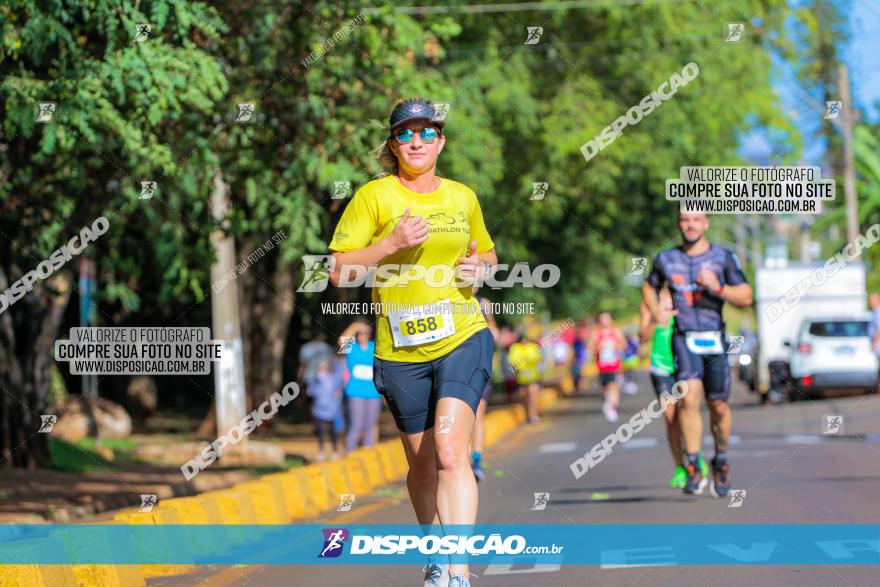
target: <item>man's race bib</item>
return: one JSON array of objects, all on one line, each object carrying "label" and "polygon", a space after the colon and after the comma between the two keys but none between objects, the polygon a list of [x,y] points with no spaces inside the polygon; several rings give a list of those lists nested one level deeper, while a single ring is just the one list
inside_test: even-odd
[{"label": "man's race bib", "polygon": [[685,333],[687,347],[690,352],[701,355],[714,354],[720,354],[724,353],[720,331],[690,331]]},{"label": "man's race bib", "polygon": [[359,380],[373,381],[373,369],[371,365],[362,364],[358,364],[353,366],[352,373],[352,378]]},{"label": "man's race bib", "polygon": [[416,307],[403,311],[390,311],[388,315],[394,344],[395,347],[410,346],[433,342],[445,338],[455,332],[455,325],[452,317],[450,301],[445,299],[434,303]]},{"label": "man's race bib", "polygon": [[602,346],[599,353],[598,363],[605,365],[616,363],[618,359],[618,354],[616,349],[616,345],[614,341],[607,341]]}]

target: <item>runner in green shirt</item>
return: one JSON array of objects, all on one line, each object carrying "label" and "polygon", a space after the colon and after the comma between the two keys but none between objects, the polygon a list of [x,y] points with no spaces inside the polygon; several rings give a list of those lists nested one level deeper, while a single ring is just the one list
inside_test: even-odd
[{"label": "runner in green shirt", "polygon": [[[674,375],[675,367],[671,344],[675,316],[671,296],[667,287],[663,287],[659,293],[660,321],[655,324],[646,305],[642,303],[640,310],[641,315],[640,336],[642,345],[651,339],[650,370],[654,390],[659,399],[662,393],[670,394],[675,383]],[[683,488],[687,478],[687,473],[683,463],[682,438],[678,415],[677,404],[669,401],[665,408],[664,416],[667,428],[667,438],[676,468],[673,476],[668,483],[671,488]],[[700,465],[705,476],[708,472],[708,467],[700,454]]]}]

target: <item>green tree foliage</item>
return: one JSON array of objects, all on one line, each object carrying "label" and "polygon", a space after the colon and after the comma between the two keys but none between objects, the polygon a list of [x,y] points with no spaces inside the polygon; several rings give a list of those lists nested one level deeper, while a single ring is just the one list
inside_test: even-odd
[{"label": "green tree foliage", "polygon": [[[99,216],[107,216],[112,228],[87,252],[98,260],[101,324],[209,324],[211,231],[217,229],[208,204],[216,181],[229,185],[231,208],[225,227],[236,239],[238,256],[245,258],[281,229],[288,236],[279,247],[239,277],[249,389],[255,401],[281,385],[286,341],[297,341],[303,322],[334,336],[350,318],[321,315],[319,300],[367,298],[364,289],[298,296],[302,254],[324,252],[346,201],[332,199],[334,181],[350,181],[355,190],[380,171],[371,153],[387,136],[387,116],[396,100],[418,94],[449,105],[447,140],[438,173],[471,186],[480,198],[501,262],[557,263],[563,278],[558,288],[488,292],[496,300],[531,300],[560,317],[626,307],[638,293],[622,284],[631,256],[651,256],[674,241],[674,207],[663,199],[664,179],[676,177],[680,166],[734,164],[740,134],[759,127],[771,129],[783,155],[794,155],[799,140],[771,90],[769,48],[783,47],[794,59],[798,47],[786,43],[783,25],[792,11],[781,1],[660,2],[535,10],[474,12],[467,3],[442,4],[423,14],[407,8],[358,2],[198,2],[158,1],[116,4],[88,0],[44,2],[17,0],[0,6],[2,29],[0,183],[0,291]],[[33,466],[46,454],[32,433],[46,400],[52,344],[60,328],[77,324],[66,306],[76,295],[75,264],[71,263],[0,315],[0,375],[4,463]],[[699,63],[700,76],[587,163],[579,148],[689,62]],[[210,382],[193,382],[179,395],[204,407],[210,399]],[[33,112],[38,101],[58,102],[54,123],[36,124]],[[746,22],[743,41],[724,44],[725,22]],[[153,200],[139,200],[141,181],[159,182]],[[534,182],[551,183],[544,200],[529,200]],[[254,104],[252,122],[236,121],[238,104]],[[528,26],[544,26],[541,42],[525,45]],[[147,41],[134,43],[138,23],[152,25]]]},{"label": "green tree foliage", "polygon": [[[206,265],[211,255],[203,234],[205,199],[199,197],[197,182],[185,172],[184,163],[205,143],[200,121],[216,112],[215,106],[227,87],[217,59],[202,46],[218,40],[224,26],[212,9],[201,3],[151,2],[140,7],[94,1],[41,3],[22,1],[0,6],[3,26],[1,99],[3,143],[0,147],[0,232],[0,291],[34,268],[54,250],[102,215],[110,221],[110,230],[84,254],[99,257],[99,281],[102,287],[102,324],[117,324],[128,312],[140,310],[162,317],[162,301],[204,287]],[[0,384],[4,391],[0,413],[3,436],[0,446],[4,465],[34,466],[46,458],[44,436],[36,433],[48,394],[52,343],[57,336],[71,291],[75,291],[76,263],[69,263],[0,315]],[[37,102],[56,102],[55,120],[48,124],[36,123]],[[157,180],[161,189],[157,200],[138,200],[143,180]],[[133,42],[139,23],[152,23],[150,39],[143,43]],[[158,284],[157,294],[143,287],[144,282]]]}]

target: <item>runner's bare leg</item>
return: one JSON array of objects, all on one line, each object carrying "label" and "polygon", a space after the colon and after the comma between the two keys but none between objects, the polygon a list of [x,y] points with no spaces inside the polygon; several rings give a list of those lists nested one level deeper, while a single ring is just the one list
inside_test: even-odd
[{"label": "runner's bare leg", "polygon": [[437,513],[437,487],[438,483],[436,453],[434,441],[434,428],[427,431],[415,434],[400,434],[404,446],[409,467],[407,478],[407,489],[419,523],[424,525],[440,523]]},{"label": "runner's bare leg", "polygon": [[664,413],[667,429],[667,436],[668,442],[674,461],[677,466],[683,466],[682,443],[681,427],[680,425],[677,407],[675,403],[671,402],[665,408]]},{"label": "runner's bare leg", "polygon": [[695,454],[700,451],[703,429],[702,416],[700,412],[700,404],[703,391],[703,382],[699,379],[687,379],[686,383],[688,392],[680,401],[679,412],[679,418],[687,454]]},{"label": "runner's bare leg", "polygon": [[728,402],[724,400],[709,400],[711,430],[715,441],[715,447],[716,453],[726,453],[728,448],[728,444],[732,426],[732,414]]},{"label": "runner's bare leg", "polygon": [[[475,418],[474,412],[465,402],[457,398],[445,397],[437,401],[434,442],[436,448],[438,484],[436,505],[441,524],[446,525],[473,525],[476,521],[478,502],[477,483],[471,469],[468,449]],[[443,416],[450,416],[454,418],[448,432],[444,433],[439,432]],[[450,564],[450,573],[468,573],[468,564]]]}]

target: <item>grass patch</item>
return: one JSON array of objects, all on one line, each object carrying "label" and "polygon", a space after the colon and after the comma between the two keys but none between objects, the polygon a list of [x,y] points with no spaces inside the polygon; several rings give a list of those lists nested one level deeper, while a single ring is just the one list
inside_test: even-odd
[{"label": "grass patch", "polygon": [[79,472],[102,471],[112,468],[113,464],[102,457],[91,449],[67,442],[58,438],[49,437],[48,441],[50,454],[52,459],[52,468],[63,471],[72,472]]},{"label": "grass patch", "polygon": [[[100,439],[89,437],[70,443],[59,438],[49,437],[49,448],[52,459],[52,468],[59,470],[71,472],[103,471],[113,467],[114,463],[147,463],[141,459],[135,457],[131,454],[139,446],[131,440],[126,438],[110,438]],[[98,452],[98,446],[113,451],[113,460],[109,461]]]},{"label": "grass patch", "polygon": [[286,457],[283,463],[276,465],[267,465],[247,468],[259,474],[266,474],[286,471],[290,469],[304,465],[304,460],[297,458]]},{"label": "grass patch", "polygon": [[100,446],[117,452],[130,452],[137,449],[137,445],[131,440],[127,438],[110,438],[100,439],[88,437],[76,442],[76,445],[86,450],[95,451],[98,442],[100,442]]}]

